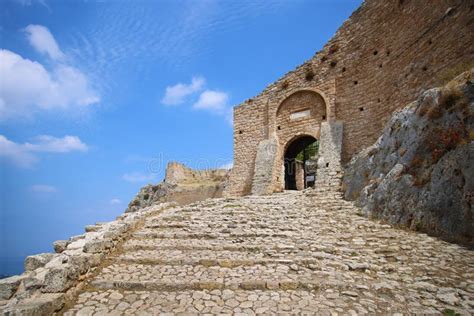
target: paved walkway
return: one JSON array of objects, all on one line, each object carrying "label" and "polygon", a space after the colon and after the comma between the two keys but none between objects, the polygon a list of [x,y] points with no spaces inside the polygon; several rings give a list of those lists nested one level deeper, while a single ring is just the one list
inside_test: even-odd
[{"label": "paved walkway", "polygon": [[147,219],[145,225],[136,231],[123,247],[91,282],[65,314],[72,315],[136,314],[140,315],[173,314],[269,314],[278,313],[309,314],[413,313],[447,313],[451,310],[464,314],[474,314],[474,252],[419,233],[397,229],[360,216],[357,209],[336,195],[325,195],[325,198],[307,197],[301,192],[292,192],[263,197],[247,197],[235,199],[215,199],[188,206],[171,208],[158,215]]}]

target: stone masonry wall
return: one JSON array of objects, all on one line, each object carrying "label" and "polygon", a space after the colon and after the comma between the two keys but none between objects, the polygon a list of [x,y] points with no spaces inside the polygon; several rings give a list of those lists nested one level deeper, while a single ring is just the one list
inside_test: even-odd
[{"label": "stone masonry wall", "polygon": [[[395,110],[413,100],[421,90],[444,83],[473,64],[474,56],[474,8],[472,1],[464,0],[366,0],[340,28],[329,42],[309,60],[268,86],[257,96],[246,101],[234,109],[234,168],[226,191],[226,195],[241,195],[250,193],[258,144],[263,140],[277,134],[277,110],[282,102],[293,93],[303,90],[311,90],[320,94],[326,105],[328,121],[341,121],[344,125],[342,156],[343,164],[357,153],[375,141],[389,117]],[[275,160],[275,168],[279,168],[283,162]],[[273,178],[274,189],[278,188],[277,179]],[[280,126],[281,131],[288,126]]]},{"label": "stone masonry wall", "polygon": [[164,182],[171,184],[189,184],[206,182],[211,181],[217,181],[224,180],[228,175],[229,171],[225,169],[216,169],[198,170],[194,170],[188,167],[183,164],[176,162],[171,162],[167,164],[166,172]]}]

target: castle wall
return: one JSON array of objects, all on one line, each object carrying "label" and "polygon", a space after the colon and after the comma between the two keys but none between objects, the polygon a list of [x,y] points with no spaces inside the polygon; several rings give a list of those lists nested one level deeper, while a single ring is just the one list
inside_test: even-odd
[{"label": "castle wall", "polygon": [[[278,131],[277,112],[280,104],[290,95],[301,90],[317,90],[326,102],[328,122],[339,121],[343,123],[342,158],[343,163],[376,140],[385,123],[392,113],[416,97],[421,90],[441,84],[474,63],[474,13],[472,0],[366,0],[339,29],[331,40],[314,57],[268,86],[262,93],[234,108],[234,165],[226,195],[241,195],[251,193],[257,147],[261,141],[270,137],[277,137],[279,155],[275,158],[274,169],[281,168],[280,163],[283,140],[279,138],[290,125],[281,126]],[[273,172],[273,189],[278,190],[282,179],[277,179],[279,172]],[[296,133],[304,131],[297,129]]]},{"label": "castle wall", "polygon": [[176,162],[169,162],[166,169],[165,177],[164,182],[170,184],[186,185],[201,184],[205,184],[208,182],[213,182],[223,180],[228,176],[229,171],[225,169],[218,169],[196,170],[192,169],[188,167],[183,164]]}]

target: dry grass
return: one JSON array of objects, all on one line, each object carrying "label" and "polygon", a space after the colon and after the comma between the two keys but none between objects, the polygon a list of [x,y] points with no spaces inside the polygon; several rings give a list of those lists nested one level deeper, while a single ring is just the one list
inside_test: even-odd
[{"label": "dry grass", "polygon": [[448,85],[441,90],[441,94],[438,101],[440,107],[445,109],[448,110],[452,108],[459,102],[466,98],[464,94],[461,90],[459,86],[452,86]]},{"label": "dry grass", "polygon": [[438,106],[433,106],[427,110],[427,117],[431,120],[435,120],[440,118],[443,116],[443,112],[442,109]]}]

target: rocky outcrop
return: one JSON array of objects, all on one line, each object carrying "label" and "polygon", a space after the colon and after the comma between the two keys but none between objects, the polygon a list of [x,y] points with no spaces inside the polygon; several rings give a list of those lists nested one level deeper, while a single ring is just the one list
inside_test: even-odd
[{"label": "rocky outcrop", "polygon": [[419,99],[393,115],[377,142],[354,157],[345,169],[343,184],[346,199],[353,200],[364,209],[365,214],[385,219],[393,224],[399,224],[417,230],[440,236],[449,240],[474,244],[474,214],[472,209],[474,196],[474,118],[474,98],[473,69],[461,75],[444,87],[432,89],[422,93]]},{"label": "rocky outcrop", "polygon": [[193,170],[182,164],[175,162],[170,162],[167,167],[164,181],[156,185],[149,184],[141,188],[135,197],[129,204],[126,213],[135,211],[158,203],[167,202],[175,202],[181,205],[187,204],[209,198],[221,197],[226,184],[230,170],[223,169]]}]

